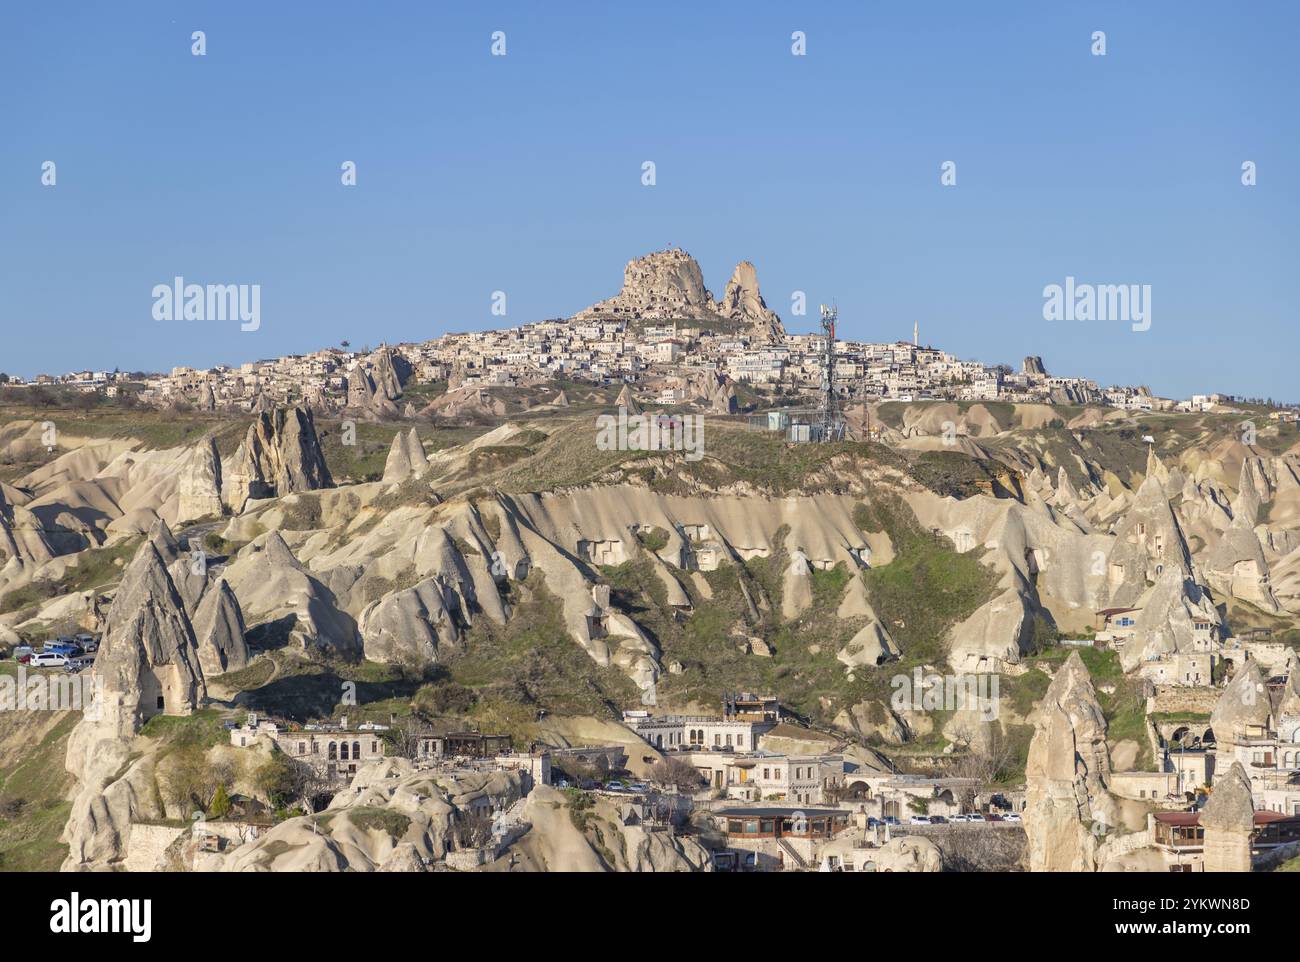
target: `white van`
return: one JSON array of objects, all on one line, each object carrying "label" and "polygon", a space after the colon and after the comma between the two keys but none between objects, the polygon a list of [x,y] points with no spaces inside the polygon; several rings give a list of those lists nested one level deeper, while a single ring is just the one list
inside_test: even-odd
[{"label": "white van", "polygon": [[29,664],[33,667],[66,667],[69,660],[67,655],[56,652],[47,652],[43,651],[32,655]]}]

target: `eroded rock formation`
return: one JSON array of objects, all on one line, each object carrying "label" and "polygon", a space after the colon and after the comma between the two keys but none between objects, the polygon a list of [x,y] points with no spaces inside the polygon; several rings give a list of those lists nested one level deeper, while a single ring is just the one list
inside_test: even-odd
[{"label": "eroded rock formation", "polygon": [[101,687],[92,709],[87,710],[69,738],[66,768],[78,781],[64,838],[70,847],[65,869],[112,868],[124,858],[130,822],[154,805],[149,758],[132,759],[131,745],[143,722],[158,713],[187,714],[198,708],[207,694],[192,626],[155,545],[148,541],[139,548],[125,574],[108,615],[92,678]]},{"label": "eroded rock formation", "polygon": [[1214,780],[1213,789],[1200,814],[1200,824],[1204,831],[1204,871],[1209,872],[1249,872],[1251,868],[1251,840],[1254,827],[1254,806],[1250,782],[1241,763],[1234,761],[1230,769],[1217,775]]},{"label": "eroded rock formation", "polygon": [[312,416],[309,410],[296,406],[262,413],[257,416],[223,474],[223,500],[236,513],[241,512],[249,499],[281,496],[294,492],[315,490],[331,486],[333,482],[322,452]]},{"label": "eroded rock formation", "polygon": [[1107,787],[1111,764],[1106,741],[1107,725],[1088,672],[1077,652],[1073,652],[1055,675],[1038,709],[1026,767],[1026,807],[1024,813],[1029,871],[1096,871],[1100,840],[1119,825],[1117,806]]}]

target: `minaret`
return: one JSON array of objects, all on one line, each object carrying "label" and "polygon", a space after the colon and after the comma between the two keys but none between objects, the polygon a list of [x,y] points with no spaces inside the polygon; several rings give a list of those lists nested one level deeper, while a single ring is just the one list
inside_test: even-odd
[{"label": "minaret", "polygon": [[914,321],[914,347],[919,345],[919,322]]}]

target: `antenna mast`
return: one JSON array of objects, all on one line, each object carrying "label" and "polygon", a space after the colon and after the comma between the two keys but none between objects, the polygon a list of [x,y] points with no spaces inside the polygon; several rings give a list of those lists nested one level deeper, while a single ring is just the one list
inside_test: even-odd
[{"label": "antenna mast", "polygon": [[829,307],[823,304],[820,308],[822,329],[825,341],[825,350],[818,425],[820,441],[834,441],[844,439],[845,426],[837,395],[834,388],[835,343],[837,319],[837,308],[833,305]]}]

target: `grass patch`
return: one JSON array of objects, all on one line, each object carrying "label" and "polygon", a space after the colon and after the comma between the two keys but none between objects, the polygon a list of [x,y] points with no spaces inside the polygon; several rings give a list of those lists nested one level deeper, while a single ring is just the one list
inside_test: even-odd
[{"label": "grass patch", "polygon": [[0,770],[0,799],[22,802],[20,807],[8,817],[0,816],[0,871],[12,872],[31,871],[56,872],[68,853],[68,846],[60,841],[72,804],[65,798],[73,781],[64,768],[68,737],[81,717],[79,713],[67,713],[38,744],[32,746],[20,761]]},{"label": "grass patch", "polygon": [[141,728],[140,733],[148,737],[161,740],[168,749],[196,748],[204,750],[228,740],[228,734],[223,726],[224,713],[217,709],[205,708],[186,716],[161,714],[151,717]]},{"label": "grass patch", "polygon": [[518,739],[525,737],[540,708],[563,714],[617,717],[617,710],[636,701],[636,687],[616,668],[602,668],[567,634],[560,600],[548,591],[542,572],[533,571],[523,587],[511,583],[512,619],[505,625],[496,625],[486,618],[477,618],[460,648],[448,654],[443,664],[450,682],[473,692],[475,703],[469,715],[487,730],[499,731]]},{"label": "grass patch", "polygon": [[872,605],[907,657],[939,664],[947,660],[944,641],[947,631],[993,597],[997,586],[997,574],[979,562],[984,550],[957,553],[948,537],[922,529],[907,503],[895,494],[881,494],[855,512],[855,521],[866,530],[885,530],[895,547],[895,559],[886,565],[869,569],[863,575]]},{"label": "grass patch", "polygon": [[380,831],[399,841],[410,828],[410,818],[404,814],[386,808],[368,807],[362,807],[347,810],[348,820],[357,828],[363,831]]}]

